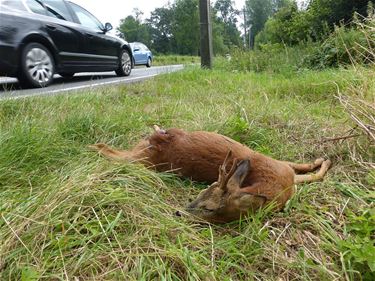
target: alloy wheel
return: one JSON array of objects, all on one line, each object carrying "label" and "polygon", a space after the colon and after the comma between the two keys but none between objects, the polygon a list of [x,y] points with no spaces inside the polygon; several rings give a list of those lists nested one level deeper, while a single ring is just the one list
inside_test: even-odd
[{"label": "alloy wheel", "polygon": [[52,79],[54,70],[53,63],[51,58],[49,54],[44,50],[37,47],[29,49],[25,57],[26,58],[25,63],[26,70],[31,78],[37,83],[42,85],[48,83]]},{"label": "alloy wheel", "polygon": [[129,53],[125,51],[122,53],[121,60],[121,66],[125,75],[129,75],[131,71],[131,59],[129,54],[127,54]]}]

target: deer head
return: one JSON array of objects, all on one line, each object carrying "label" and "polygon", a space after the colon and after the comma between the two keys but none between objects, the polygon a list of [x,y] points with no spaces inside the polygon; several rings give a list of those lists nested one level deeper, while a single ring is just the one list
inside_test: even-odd
[{"label": "deer head", "polygon": [[265,202],[264,198],[241,191],[241,186],[249,171],[250,165],[250,160],[246,159],[239,162],[235,159],[228,173],[226,167],[232,152],[229,152],[226,157],[223,164],[219,169],[219,176],[218,181],[214,183],[206,189],[202,191],[194,201],[190,203],[186,209],[187,212],[209,222],[218,223],[223,223],[239,219],[241,215],[245,215],[250,211],[254,211],[262,206]]}]

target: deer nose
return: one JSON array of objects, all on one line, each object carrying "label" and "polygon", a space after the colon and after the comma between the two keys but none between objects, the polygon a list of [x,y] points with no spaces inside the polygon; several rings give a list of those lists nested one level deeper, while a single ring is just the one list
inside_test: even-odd
[{"label": "deer nose", "polygon": [[175,214],[176,216],[181,217],[182,215],[183,214],[179,211],[176,211]]}]

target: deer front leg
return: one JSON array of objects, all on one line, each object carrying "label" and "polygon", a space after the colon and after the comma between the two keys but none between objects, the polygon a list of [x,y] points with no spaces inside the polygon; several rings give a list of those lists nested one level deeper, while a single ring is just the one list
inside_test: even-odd
[{"label": "deer front leg", "polygon": [[285,161],[281,161],[284,163],[290,166],[297,174],[300,173],[305,173],[314,171],[316,169],[321,166],[324,161],[324,159],[322,158],[318,158],[312,163],[304,163],[302,164]]},{"label": "deer front leg", "polygon": [[321,167],[319,171],[317,173],[308,175],[295,175],[294,179],[294,183],[296,184],[301,183],[313,182],[317,181],[322,180],[324,176],[328,170],[331,165],[331,161],[329,160],[325,160],[321,165]]}]

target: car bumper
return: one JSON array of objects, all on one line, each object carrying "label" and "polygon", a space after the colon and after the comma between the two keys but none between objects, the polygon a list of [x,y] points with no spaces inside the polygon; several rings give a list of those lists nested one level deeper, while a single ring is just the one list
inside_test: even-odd
[{"label": "car bumper", "polygon": [[18,64],[18,57],[16,48],[14,46],[4,45],[0,44],[0,75],[3,76],[15,76],[17,72]]}]

